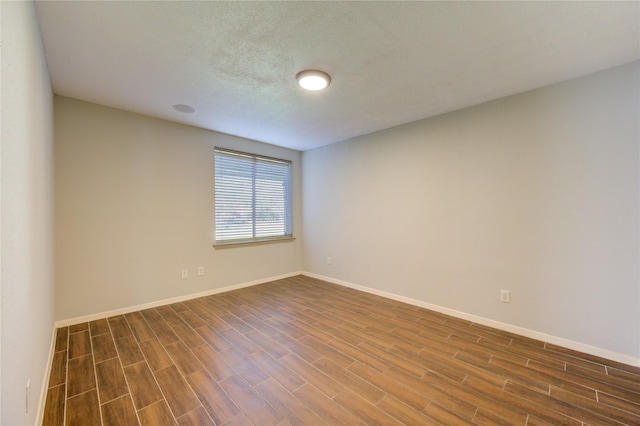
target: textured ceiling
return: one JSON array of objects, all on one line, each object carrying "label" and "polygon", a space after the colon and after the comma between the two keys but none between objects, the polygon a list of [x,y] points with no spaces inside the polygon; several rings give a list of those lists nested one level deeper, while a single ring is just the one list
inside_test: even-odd
[{"label": "textured ceiling", "polygon": [[[640,59],[640,2],[114,2],[46,2],[38,2],[37,11],[54,92],[65,96],[296,149],[305,150],[577,77]],[[295,74],[305,68],[321,68],[333,76],[332,85],[324,92],[306,92],[296,86]],[[178,113],[171,106],[184,103],[197,109],[193,114]]]}]

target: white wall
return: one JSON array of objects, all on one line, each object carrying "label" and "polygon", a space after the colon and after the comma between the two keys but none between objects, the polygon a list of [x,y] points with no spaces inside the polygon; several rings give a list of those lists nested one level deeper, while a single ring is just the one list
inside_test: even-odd
[{"label": "white wall", "polygon": [[[1,410],[0,423],[4,425],[34,424],[43,382],[49,379],[45,376],[52,337],[54,304],[53,283],[53,216],[52,92],[34,9],[33,2],[1,2],[2,87],[1,136],[1,281]],[[31,409],[25,413],[25,385],[31,379]]]},{"label": "white wall", "polygon": [[[639,121],[640,65],[636,63],[589,76],[309,151],[303,153],[304,235],[303,266],[305,271],[386,292],[601,349],[640,362],[639,191]],[[512,304],[499,303],[499,289],[511,290]]]},{"label": "white wall", "polygon": [[[301,180],[299,152],[223,134],[181,125],[62,97],[55,96],[55,233],[56,320],[65,320],[201,292],[294,272],[301,270]],[[295,241],[245,247],[213,249],[213,146],[219,146],[293,160],[293,228]],[[197,266],[205,266],[205,276],[196,277]],[[190,278],[182,280],[180,274],[182,269],[188,269]]]}]

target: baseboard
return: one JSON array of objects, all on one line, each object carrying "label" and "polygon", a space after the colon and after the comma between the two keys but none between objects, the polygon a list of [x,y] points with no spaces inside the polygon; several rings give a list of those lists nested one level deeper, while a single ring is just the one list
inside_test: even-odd
[{"label": "baseboard", "polygon": [[[73,325],[137,311],[221,293],[265,283],[298,275],[303,275],[347,287],[428,309],[476,323],[567,348],[573,350],[634,366],[640,366],[640,358],[633,357],[590,345],[497,321],[402,296],[326,276],[304,271],[298,271],[285,274],[210,290],[203,292],[181,296],[90,315],[62,320],[55,322],[55,328]],[[50,370],[51,359],[48,366]],[[54,356],[52,351],[50,357]]]},{"label": "baseboard", "polygon": [[43,424],[45,405],[46,407],[46,400],[48,389],[48,385],[52,367],[53,359],[55,352],[56,334],[56,327],[55,324],[52,331],[52,335],[48,360],[45,368],[45,372],[44,377],[41,388],[37,411],[36,415],[35,426],[41,425]]},{"label": "baseboard", "polygon": [[628,355],[616,353],[612,351],[571,340],[520,327],[455,310],[383,291],[337,279],[309,272],[302,272],[303,275],[336,284],[394,300],[417,306],[452,316],[479,324],[527,337],[588,354],[634,366],[640,367],[640,359]]},{"label": "baseboard", "polygon": [[282,279],[303,274],[302,270],[290,273],[238,284],[187,295],[136,305],[114,310],[102,312],[85,316],[56,321],[55,328],[63,327],[110,317],[152,308],[202,297],[226,292]]}]

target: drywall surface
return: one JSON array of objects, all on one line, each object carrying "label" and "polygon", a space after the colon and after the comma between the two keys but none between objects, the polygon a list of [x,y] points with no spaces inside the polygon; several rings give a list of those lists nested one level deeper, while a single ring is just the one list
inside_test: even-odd
[{"label": "drywall surface", "polygon": [[[640,66],[637,62],[600,73],[313,150],[303,152],[304,234],[303,269],[309,272],[577,342],[640,359],[639,216]],[[512,302],[508,304],[499,301],[500,289],[510,290]]]},{"label": "drywall surface", "polygon": [[[7,425],[35,424],[45,375],[51,343],[54,319],[53,263],[53,113],[52,92],[34,8],[33,2],[2,2],[1,9],[2,68],[1,155],[1,280],[1,411],[0,424]],[[26,409],[26,383],[30,380],[30,409]]]},{"label": "drywall surface", "polygon": [[[299,152],[66,98],[55,96],[55,254],[56,320],[64,320],[206,291],[297,271],[301,268],[301,181]],[[213,248],[213,151],[216,146],[291,160],[293,169],[293,230],[296,241],[221,249]],[[204,267],[204,276],[196,276],[199,265]],[[181,279],[182,269],[188,269],[188,279]]]}]

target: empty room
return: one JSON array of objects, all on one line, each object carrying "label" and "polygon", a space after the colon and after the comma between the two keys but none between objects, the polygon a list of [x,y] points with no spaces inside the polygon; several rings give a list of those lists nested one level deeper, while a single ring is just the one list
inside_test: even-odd
[{"label": "empty room", "polygon": [[1,208],[0,425],[640,425],[640,2],[381,2],[1,1]]}]

